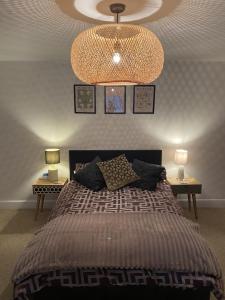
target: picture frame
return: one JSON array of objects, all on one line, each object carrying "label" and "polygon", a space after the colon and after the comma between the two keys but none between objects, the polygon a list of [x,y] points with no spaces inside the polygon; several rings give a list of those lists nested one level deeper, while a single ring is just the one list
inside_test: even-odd
[{"label": "picture frame", "polygon": [[155,108],[155,93],[156,89],[155,85],[136,85],[138,86],[134,86],[133,95],[133,114],[154,114]]},{"label": "picture frame", "polygon": [[88,85],[82,84],[83,85],[77,84],[75,85],[74,86],[74,113],[87,114],[96,114],[96,86],[92,85]]},{"label": "picture frame", "polygon": [[125,114],[126,112],[126,86],[105,86],[104,89],[104,100],[105,114]]}]

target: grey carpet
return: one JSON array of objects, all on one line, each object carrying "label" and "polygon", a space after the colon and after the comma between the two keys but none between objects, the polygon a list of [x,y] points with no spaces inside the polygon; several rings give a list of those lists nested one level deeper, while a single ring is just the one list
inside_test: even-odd
[{"label": "grey carpet", "polygon": [[[49,212],[47,210],[40,214],[38,221],[34,221],[34,210],[0,210],[0,300],[12,300],[12,286],[10,280],[13,267],[17,258],[27,243],[32,237],[33,233],[43,224],[45,223]],[[214,250],[221,264],[224,275],[225,273],[225,209],[200,208],[199,211],[199,220],[201,232],[206,238],[211,246]],[[193,215],[186,210],[185,213],[187,217],[194,220]]]}]

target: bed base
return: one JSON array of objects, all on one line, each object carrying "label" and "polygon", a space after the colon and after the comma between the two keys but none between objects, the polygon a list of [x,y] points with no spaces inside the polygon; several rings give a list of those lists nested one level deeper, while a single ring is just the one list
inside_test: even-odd
[{"label": "bed base", "polygon": [[[206,287],[201,287],[194,289],[188,289],[184,290],[180,288],[149,286],[109,286],[69,288],[65,287],[47,287],[30,296],[29,299],[34,300],[48,300],[52,299],[57,300],[72,300],[76,299],[107,300],[133,299],[150,300],[210,300],[210,289]],[[69,150],[69,156],[70,178],[72,178],[76,163],[84,163],[89,162],[95,158],[98,154],[103,160],[111,159],[116,156],[124,153],[130,162],[135,158],[151,163],[161,165],[162,161],[162,150]]]},{"label": "bed base", "polygon": [[150,300],[210,300],[210,289],[205,287],[194,289],[188,289],[184,290],[179,288],[163,287],[136,286],[117,287],[92,287],[66,288],[60,287],[50,288],[46,288],[36,293],[32,296],[31,300],[47,300],[51,299],[58,300],[72,300],[76,299],[107,300],[133,299]]}]

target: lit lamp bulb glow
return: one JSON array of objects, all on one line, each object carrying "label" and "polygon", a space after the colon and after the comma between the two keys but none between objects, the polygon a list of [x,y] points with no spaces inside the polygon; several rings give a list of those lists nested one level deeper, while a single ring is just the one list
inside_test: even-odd
[{"label": "lit lamp bulb glow", "polygon": [[121,54],[119,52],[115,52],[113,55],[113,59],[112,57],[114,63],[117,64],[119,64],[121,60]]}]

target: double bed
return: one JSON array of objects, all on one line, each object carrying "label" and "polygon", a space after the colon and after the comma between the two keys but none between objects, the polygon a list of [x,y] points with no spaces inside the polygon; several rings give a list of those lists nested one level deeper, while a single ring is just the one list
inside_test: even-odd
[{"label": "double bed", "polygon": [[84,297],[95,299],[135,298],[148,299],[188,299],[209,300],[211,291],[220,300],[224,299],[222,276],[220,268],[215,256],[205,241],[198,232],[198,225],[183,217],[183,212],[173,195],[170,187],[165,180],[158,183],[155,191],[143,190],[135,187],[127,186],[115,191],[109,191],[106,187],[97,192],[90,190],[73,179],[73,173],[76,166],[90,162],[98,155],[103,160],[108,160],[124,153],[130,163],[135,159],[139,159],[148,163],[161,165],[162,155],[161,150],[128,150],[124,151],[94,150],[70,150],[69,154],[70,172],[71,181],[67,184],[61,192],[46,224],[35,235],[18,260],[13,274],[14,290],[14,300],[74,299]]}]

